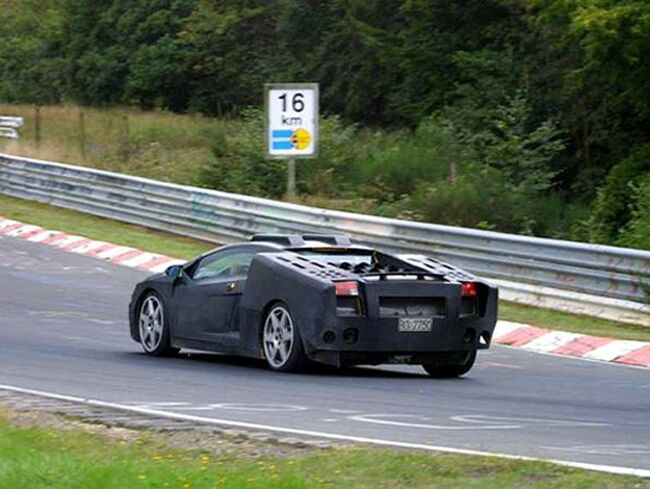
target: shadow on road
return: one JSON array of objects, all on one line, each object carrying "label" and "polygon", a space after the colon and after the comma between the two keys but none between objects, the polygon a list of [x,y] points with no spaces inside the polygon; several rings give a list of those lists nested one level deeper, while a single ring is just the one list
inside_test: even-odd
[{"label": "shadow on road", "polygon": [[250,358],[217,354],[218,353],[195,352],[181,352],[177,357],[167,358],[155,358],[147,357],[141,352],[128,353],[130,361],[135,361],[139,358],[162,363],[169,367],[172,361],[175,367],[182,366],[178,364],[212,366],[245,368],[272,376],[292,376],[297,377],[306,376],[313,377],[318,376],[340,378],[376,378],[425,379],[429,378],[427,374],[416,371],[410,372],[364,366],[337,368],[324,365],[315,364],[298,373],[274,373],[269,370],[264,361]]}]

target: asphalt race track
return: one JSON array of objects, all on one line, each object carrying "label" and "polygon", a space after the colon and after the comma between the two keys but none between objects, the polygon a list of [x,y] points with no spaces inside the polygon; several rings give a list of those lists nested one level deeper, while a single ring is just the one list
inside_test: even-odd
[{"label": "asphalt race track", "polygon": [[318,371],[305,374],[273,374],[260,363],[217,355],[192,353],[169,359],[148,358],[129,337],[126,310],[132,287],[145,273],[12,238],[0,237],[0,384],[204,417],[352,436],[650,470],[650,370],[548,356],[498,346],[480,354],[477,364],[466,378],[453,380],[430,380],[419,367],[401,366]]}]

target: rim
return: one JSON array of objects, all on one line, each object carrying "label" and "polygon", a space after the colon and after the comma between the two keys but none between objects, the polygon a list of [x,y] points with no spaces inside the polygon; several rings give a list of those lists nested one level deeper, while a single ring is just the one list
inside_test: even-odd
[{"label": "rim", "polygon": [[292,319],[288,311],[283,306],[279,306],[272,309],[268,315],[265,322],[263,334],[264,342],[264,351],[266,359],[271,366],[277,368],[281,367],[288,361],[293,345],[294,329]]},{"label": "rim", "polygon": [[162,339],[164,319],[161,301],[155,295],[149,295],[142,304],[140,311],[139,325],[140,339],[142,345],[146,352],[151,352],[157,349]]}]

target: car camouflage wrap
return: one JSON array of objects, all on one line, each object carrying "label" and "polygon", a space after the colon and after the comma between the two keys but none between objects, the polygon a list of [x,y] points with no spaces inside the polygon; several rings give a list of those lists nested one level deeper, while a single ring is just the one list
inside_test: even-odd
[{"label": "car camouflage wrap", "polygon": [[[222,352],[266,359],[277,352],[277,362],[269,362],[273,369],[283,361],[298,364],[295,356],[335,366],[363,364],[400,363],[422,364],[429,373],[463,373],[471,368],[477,350],[489,348],[496,321],[498,290],[488,283],[460,269],[425,255],[393,255],[351,244],[345,237],[311,236],[258,235],[250,242],[223,247],[181,266],[176,266],[137,285],[129,308],[132,337],[147,349],[155,340],[166,341],[170,350],[188,348]],[[165,313],[163,322],[157,307]]]}]

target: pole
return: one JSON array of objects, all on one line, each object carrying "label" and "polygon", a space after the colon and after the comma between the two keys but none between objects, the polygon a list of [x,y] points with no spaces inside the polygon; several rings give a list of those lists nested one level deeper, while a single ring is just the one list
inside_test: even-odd
[{"label": "pole", "polygon": [[41,135],[41,121],[40,106],[37,105],[35,111],[35,141],[37,149],[40,147]]},{"label": "pole", "polygon": [[129,127],[128,116],[124,113],[122,117],[123,126],[122,137],[122,141],[121,145],[122,147],[122,156],[125,162],[128,162],[130,157],[130,143],[129,138],[130,140]]},{"label": "pole", "polygon": [[85,118],[84,111],[80,109],[79,114],[79,147],[82,160],[85,162],[86,158],[85,147],[86,149],[85,132]]},{"label": "pole", "polygon": [[295,200],[296,194],[296,172],[295,159],[291,158],[287,160],[288,164],[287,185],[287,200]]}]

